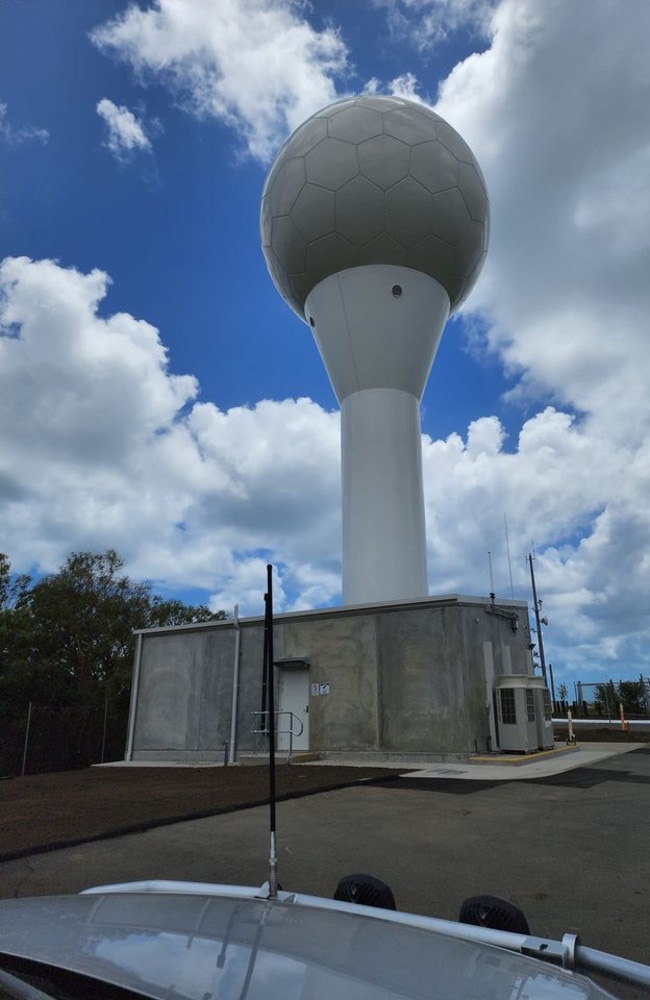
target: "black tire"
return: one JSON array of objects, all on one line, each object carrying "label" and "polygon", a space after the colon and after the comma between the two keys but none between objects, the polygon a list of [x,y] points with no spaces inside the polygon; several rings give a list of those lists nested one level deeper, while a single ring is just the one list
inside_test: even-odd
[{"label": "black tire", "polygon": [[480,895],[466,899],[460,909],[459,922],[467,924],[485,927],[527,935],[531,933],[526,917],[520,909],[508,901],[499,897],[487,895]]},{"label": "black tire", "polygon": [[393,910],[397,909],[393,893],[389,886],[381,880],[368,874],[351,874],[341,879],[338,884],[333,899],[341,901]]}]

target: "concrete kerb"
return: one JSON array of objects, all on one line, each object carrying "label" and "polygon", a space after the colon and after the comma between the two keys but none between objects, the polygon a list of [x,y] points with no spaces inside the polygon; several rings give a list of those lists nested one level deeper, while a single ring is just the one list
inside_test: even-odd
[{"label": "concrete kerb", "polygon": [[[483,757],[479,758],[423,760],[374,760],[375,765],[408,772],[408,778],[439,778],[504,782],[514,780],[526,780],[553,775],[578,768],[592,766],[595,762],[635,750],[647,745],[643,743],[594,743],[559,748],[555,750],[526,755],[516,758],[510,755],[492,759]],[[327,766],[335,763],[342,766],[369,766],[368,754],[358,755],[338,755],[335,761],[329,758],[311,762],[309,766]]]},{"label": "concrete kerb", "polygon": [[[646,743],[583,743],[572,746],[561,746],[548,750],[528,754],[476,755],[461,757],[456,754],[427,756],[412,754],[383,754],[366,752],[350,753],[340,752],[324,754],[319,759],[299,760],[297,754],[293,762],[312,767],[344,766],[349,767],[379,767],[408,773],[408,777],[443,777],[470,780],[494,780],[505,781],[552,775],[577,768],[591,765],[596,762],[644,747]],[[147,761],[115,761],[94,767],[224,767],[223,762]],[[261,753],[256,760],[246,760],[246,766],[265,766],[269,759]],[[286,760],[280,758],[278,765],[287,766]],[[228,766],[244,766],[239,761]]]},{"label": "concrete kerb", "polygon": [[570,748],[570,753],[559,755],[540,755],[538,760],[528,759],[523,767],[521,762],[488,763],[472,764],[468,762],[466,766],[448,764],[431,766],[418,771],[410,771],[408,778],[439,778],[492,781],[530,780],[534,778],[548,777],[579,768],[592,766],[597,762],[647,746],[643,743],[625,744],[615,743],[585,744]]}]

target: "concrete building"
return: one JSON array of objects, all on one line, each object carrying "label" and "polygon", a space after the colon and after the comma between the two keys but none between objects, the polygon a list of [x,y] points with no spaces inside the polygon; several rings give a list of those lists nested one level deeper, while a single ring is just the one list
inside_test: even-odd
[{"label": "concrete building", "polygon": [[[442,759],[502,748],[524,751],[553,744],[552,729],[538,678],[534,678],[526,602],[495,603],[476,597],[445,596],[408,601],[281,614],[274,620],[274,650],[279,751],[314,751],[326,756],[367,753],[370,760],[396,754]],[[138,638],[126,760],[212,761],[262,750],[266,747],[261,711],[265,706],[262,678],[264,618],[251,618],[235,622],[216,622],[141,631]]]}]

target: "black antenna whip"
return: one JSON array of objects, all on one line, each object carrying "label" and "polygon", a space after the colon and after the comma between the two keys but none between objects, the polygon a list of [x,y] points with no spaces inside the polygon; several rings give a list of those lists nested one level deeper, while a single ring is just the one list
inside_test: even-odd
[{"label": "black antenna whip", "polygon": [[265,596],[265,673],[268,709],[269,757],[270,838],[269,875],[269,898],[276,898],[278,888],[276,838],[275,736],[274,677],[273,624],[272,566],[267,564],[267,592]]}]

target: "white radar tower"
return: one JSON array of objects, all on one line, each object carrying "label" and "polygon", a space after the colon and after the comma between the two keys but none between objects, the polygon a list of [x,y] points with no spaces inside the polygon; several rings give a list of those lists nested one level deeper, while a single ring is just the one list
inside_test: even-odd
[{"label": "white radar tower", "polygon": [[368,95],[333,104],[306,120],[283,145],[267,178],[261,206],[262,245],[271,277],[286,302],[311,328],[341,408],[343,507],[343,601],[346,605],[418,598],[428,594],[419,406],[445,322],[469,293],[483,265],[488,241],[488,200],[484,180],[471,149],[450,125],[425,106],[399,98]]}]

